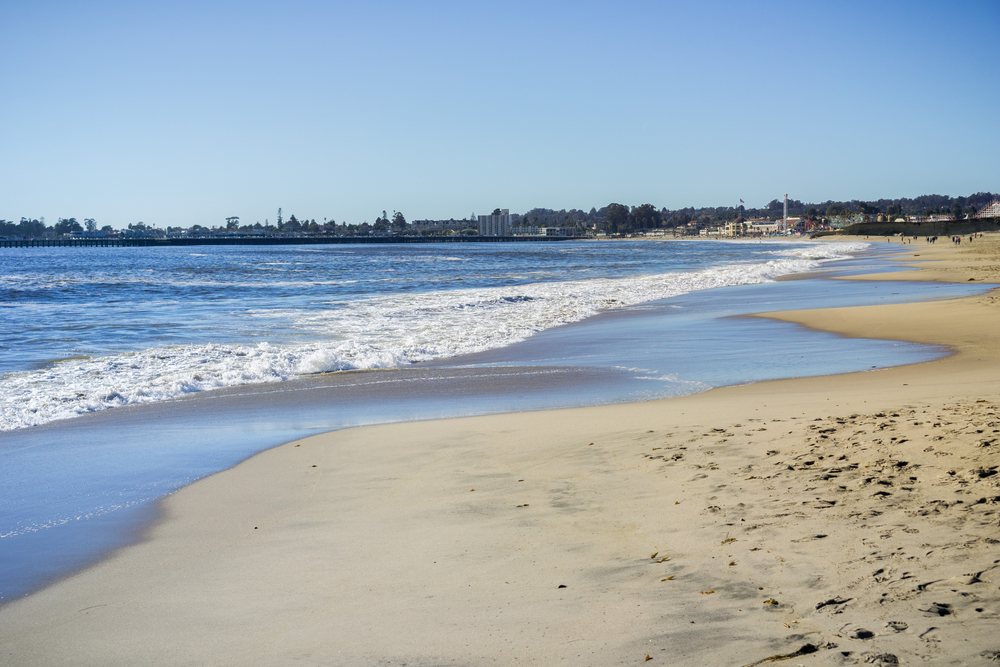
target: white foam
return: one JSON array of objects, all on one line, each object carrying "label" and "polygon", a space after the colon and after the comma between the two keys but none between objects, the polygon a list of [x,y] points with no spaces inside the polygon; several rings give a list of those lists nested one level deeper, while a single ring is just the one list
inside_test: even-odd
[{"label": "white foam", "polygon": [[243,345],[209,344],[156,348],[104,357],[67,360],[41,370],[7,373],[0,381],[0,430],[17,429],[123,405],[159,401],[185,394],[224,387],[288,380],[300,375],[341,370],[382,368],[500,348],[523,340],[536,332],[585,319],[597,313],[704,289],[764,282],[779,276],[813,270],[823,261],[840,258],[868,246],[864,244],[812,244],[777,251],[772,260],[762,263],[736,263],[695,272],[662,274],[616,279],[603,278],[508,287],[375,296],[356,300],[332,301],[319,311],[259,310],[250,314],[264,323],[268,318],[293,321],[302,334],[303,343]]}]

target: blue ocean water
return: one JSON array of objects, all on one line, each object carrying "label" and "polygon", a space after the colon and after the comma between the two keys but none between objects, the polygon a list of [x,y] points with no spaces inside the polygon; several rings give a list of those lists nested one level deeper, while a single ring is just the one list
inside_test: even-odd
[{"label": "blue ocean water", "polygon": [[122,405],[159,401],[199,391],[246,384],[283,381],[319,372],[393,367],[506,347],[538,332],[639,303],[715,287],[756,283],[818,267],[823,262],[865,247],[827,244],[619,243],[569,242],[561,243],[221,247],[5,249],[0,259],[0,430],[10,430]]},{"label": "blue ocean water", "polygon": [[886,341],[849,341],[787,324],[732,316],[764,310],[944,298],[983,291],[981,287],[815,280],[773,281],[780,276],[838,266],[844,272],[883,267],[868,244],[645,242],[374,246],[8,249],[0,252],[0,558],[0,602],[18,597],[132,539],[154,509],[153,501],[200,477],[222,470],[265,448],[308,434],[359,424],[640,400],[695,392],[714,386],[779,377],[853,371],[930,359],[942,350]]}]

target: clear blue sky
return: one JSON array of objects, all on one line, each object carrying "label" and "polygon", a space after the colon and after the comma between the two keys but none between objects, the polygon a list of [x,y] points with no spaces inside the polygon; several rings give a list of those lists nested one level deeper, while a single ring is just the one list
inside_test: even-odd
[{"label": "clear blue sky", "polygon": [[590,209],[615,202],[673,207],[765,203],[784,194],[803,201],[905,197],[934,193],[956,196],[1000,188],[1000,2],[425,2],[0,1],[0,217],[96,218],[99,224],[216,225],[235,214],[245,223],[285,216],[369,223],[383,210],[403,212],[407,219],[464,217],[502,207],[519,213],[533,207]]}]

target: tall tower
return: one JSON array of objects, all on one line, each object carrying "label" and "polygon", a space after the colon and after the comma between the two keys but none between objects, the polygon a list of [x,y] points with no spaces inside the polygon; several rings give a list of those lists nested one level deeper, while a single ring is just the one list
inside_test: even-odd
[{"label": "tall tower", "polygon": [[478,216],[479,235],[484,236],[509,236],[511,232],[511,223],[509,209],[498,209],[500,214],[493,214],[486,216],[482,215]]},{"label": "tall tower", "polygon": [[783,222],[782,226],[783,230],[787,230],[788,213],[788,196],[787,192],[784,196]]}]

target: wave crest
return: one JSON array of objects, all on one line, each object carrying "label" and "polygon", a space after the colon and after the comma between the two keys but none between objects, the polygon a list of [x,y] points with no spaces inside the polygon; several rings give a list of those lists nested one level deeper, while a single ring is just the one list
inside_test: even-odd
[{"label": "wave crest", "polygon": [[775,251],[775,259],[761,263],[736,263],[689,273],[669,273],[617,279],[605,278],[493,288],[376,296],[350,301],[332,301],[322,311],[255,311],[254,318],[290,318],[302,332],[305,343],[276,345],[264,343],[253,345],[202,344],[150,349],[96,358],[66,360],[42,370],[7,373],[0,381],[0,430],[12,430],[120,406],[165,400],[186,394],[231,386],[282,381],[302,375],[335,371],[393,367],[436,358],[445,358],[508,346],[549,328],[580,321],[597,313],[705,289],[764,282],[783,275],[814,270],[820,262],[843,258],[866,244],[817,244]]}]

